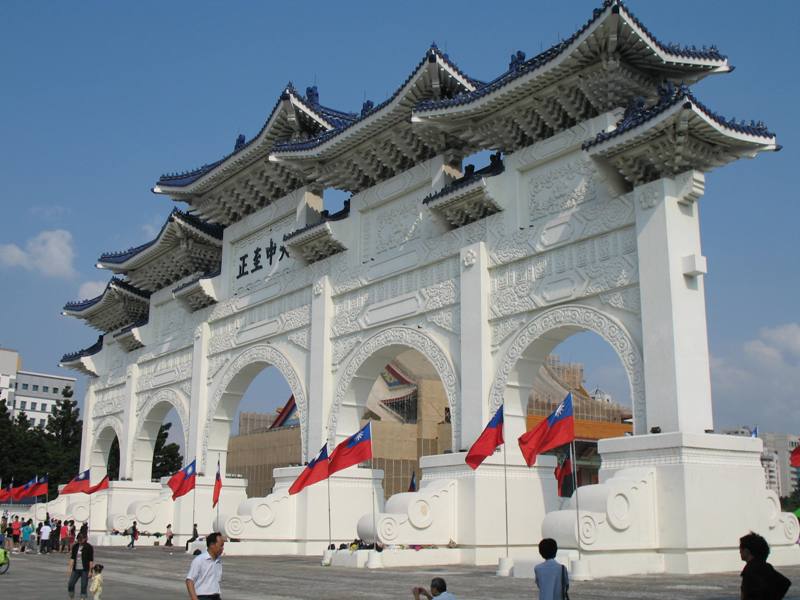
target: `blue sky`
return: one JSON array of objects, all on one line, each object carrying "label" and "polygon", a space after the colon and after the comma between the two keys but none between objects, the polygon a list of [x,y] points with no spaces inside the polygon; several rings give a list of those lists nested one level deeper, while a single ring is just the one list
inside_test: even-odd
[{"label": "blue sky", "polygon": [[[7,0],[0,4],[0,50],[4,58],[0,102],[0,206],[1,210],[0,269],[4,292],[0,300],[0,345],[20,350],[27,369],[56,372],[60,354],[91,345],[97,333],[58,312],[65,301],[92,293],[106,277],[92,266],[102,252],[124,249],[151,239],[173,206],[171,201],[148,191],[161,173],[192,168],[228,153],[240,132],[250,137],[258,131],[288,80],[301,89],[317,82],[323,104],[357,112],[365,97],[379,103],[401,83],[434,39],[469,75],[488,80],[504,70],[511,52],[521,48],[530,56],[574,32],[600,1],[404,2],[269,3],[265,2],[44,2]],[[800,333],[797,224],[800,219],[795,181],[800,143],[796,111],[799,4],[788,1],[768,2],[674,0],[670,2],[630,1],[628,6],[662,42],[718,45],[737,71],[702,82],[694,90],[701,100],[723,115],[765,120],[785,149],[724,168],[707,176],[707,193],[700,203],[704,252],[710,261],[706,284],[716,426],[759,423],[760,429],[800,433]],[[557,350],[568,359],[587,363],[588,386],[598,385],[625,399],[627,385],[616,357],[604,344],[576,338]],[[243,404],[249,409],[285,402],[285,386],[265,375]]]}]

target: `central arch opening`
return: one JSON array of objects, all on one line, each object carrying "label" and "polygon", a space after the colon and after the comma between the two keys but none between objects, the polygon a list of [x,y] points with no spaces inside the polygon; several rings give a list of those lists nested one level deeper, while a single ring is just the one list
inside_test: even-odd
[{"label": "central arch opening", "polygon": [[409,490],[412,485],[418,486],[421,473],[419,463],[422,456],[439,454],[451,451],[453,435],[450,400],[439,373],[430,360],[418,350],[402,345],[387,345],[376,350],[362,362],[350,381],[339,408],[333,433],[334,442],[338,444],[368,422],[372,422],[373,458],[369,467],[384,470],[384,497]]}]

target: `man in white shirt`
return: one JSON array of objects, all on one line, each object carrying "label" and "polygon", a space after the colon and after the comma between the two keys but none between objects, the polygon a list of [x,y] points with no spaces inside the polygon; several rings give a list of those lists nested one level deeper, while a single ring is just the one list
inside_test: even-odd
[{"label": "man in white shirt", "polygon": [[556,540],[550,538],[543,538],[539,544],[539,554],[546,560],[534,567],[535,581],[539,590],[539,600],[561,600],[564,596],[569,587],[569,582],[567,570],[563,565],[555,560],[558,548]]},{"label": "man in white shirt", "polygon": [[46,520],[42,526],[40,532],[40,553],[44,554],[49,552],[50,545],[50,541],[51,528],[48,522]]},{"label": "man in white shirt", "polygon": [[224,539],[221,533],[215,532],[206,536],[207,551],[194,558],[186,577],[186,584],[190,600],[221,600],[220,591],[220,584],[222,577],[222,565],[221,558],[224,548]]},{"label": "man in white shirt", "polygon": [[416,587],[412,588],[412,593],[415,600],[420,600],[421,596],[430,600],[433,598],[437,598],[437,600],[456,600],[456,597],[452,593],[448,592],[445,580],[439,577],[431,579],[430,592],[423,587]]}]

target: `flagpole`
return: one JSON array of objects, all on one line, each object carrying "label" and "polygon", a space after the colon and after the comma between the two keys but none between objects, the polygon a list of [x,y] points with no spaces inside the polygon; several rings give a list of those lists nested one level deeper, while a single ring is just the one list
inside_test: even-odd
[{"label": "flagpole", "polygon": [[328,548],[330,549],[332,542],[332,529],[331,506],[331,500],[330,477],[330,473],[327,478],[327,489],[328,527],[329,541]]},{"label": "flagpole", "polygon": [[[221,494],[220,492],[220,496],[217,501],[217,507],[216,505],[217,512],[216,527],[213,529],[221,529],[219,521],[220,514]],[[220,483],[222,483],[221,464],[221,452],[218,452],[218,469],[220,477]],[[216,486],[216,480],[215,483]]]},{"label": "flagpole", "polygon": [[581,544],[581,539],[580,516],[578,489],[577,468],[575,450],[575,444],[574,439],[570,443],[570,452],[572,465],[573,487],[573,492],[575,496],[576,514],[576,524],[578,560],[580,560]]},{"label": "flagpole", "polygon": [[[506,558],[509,558],[509,538],[508,515],[508,493],[507,470],[506,444],[505,441],[505,433],[504,431],[503,444],[503,456],[504,478],[504,491],[505,525],[505,534]],[[506,429],[504,424],[505,420],[503,417],[503,429]]]}]

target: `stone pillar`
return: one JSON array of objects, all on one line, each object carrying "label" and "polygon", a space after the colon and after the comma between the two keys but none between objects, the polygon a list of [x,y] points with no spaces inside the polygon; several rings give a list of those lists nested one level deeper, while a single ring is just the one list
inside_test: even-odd
[{"label": "stone pillar", "polygon": [[[203,447],[202,441],[205,433],[205,425],[207,418],[207,411],[209,390],[208,377],[208,362],[207,358],[210,335],[210,328],[208,323],[202,323],[195,330],[194,334],[192,364],[192,386],[189,416],[189,432],[185,450],[185,462],[188,463],[193,457],[197,458],[196,466],[199,473],[216,473],[215,464],[211,467],[202,461],[216,462],[200,455]],[[225,475],[227,452],[220,455],[221,474]]]},{"label": "stone pillar", "polygon": [[[119,480],[131,479],[135,478],[134,453],[137,421],[136,390],[138,385],[139,367],[135,363],[128,366],[126,372],[124,403],[125,409],[122,414],[123,428],[123,439],[119,439],[120,457]],[[140,480],[150,482],[150,472],[148,468],[146,475]]]},{"label": "stone pillar", "polygon": [[87,381],[87,385],[82,413],[83,418],[82,437],[80,460],[80,472],[90,468],[91,464],[91,456],[93,448],[93,438],[96,432],[94,431],[92,415],[95,400],[94,387],[94,383],[98,380],[95,378],[91,378]]},{"label": "stone pillar", "polygon": [[642,325],[646,410],[646,423],[636,423],[636,434],[646,433],[653,427],[659,427],[662,432],[687,432],[700,433],[713,427],[703,275],[706,271],[705,260],[701,253],[698,207],[697,201],[704,191],[704,175],[696,171],[689,171],[674,178],[662,179],[638,187],[634,192],[639,274],[642,311]]},{"label": "stone pillar", "polygon": [[312,285],[309,365],[307,382],[308,398],[308,413],[306,417],[306,456],[301,457],[304,462],[317,454],[328,436],[327,427],[334,393],[332,381],[331,364],[332,343],[330,339],[331,321],[333,316],[332,289],[328,276],[324,276]]},{"label": "stone pillar", "polygon": [[460,287],[460,320],[461,339],[460,362],[461,392],[459,417],[461,425],[460,439],[454,440],[454,451],[468,447],[480,434],[489,419],[488,398],[493,376],[490,350],[491,346],[489,323],[489,259],[484,242],[479,242],[461,249],[460,257],[461,268]]}]

